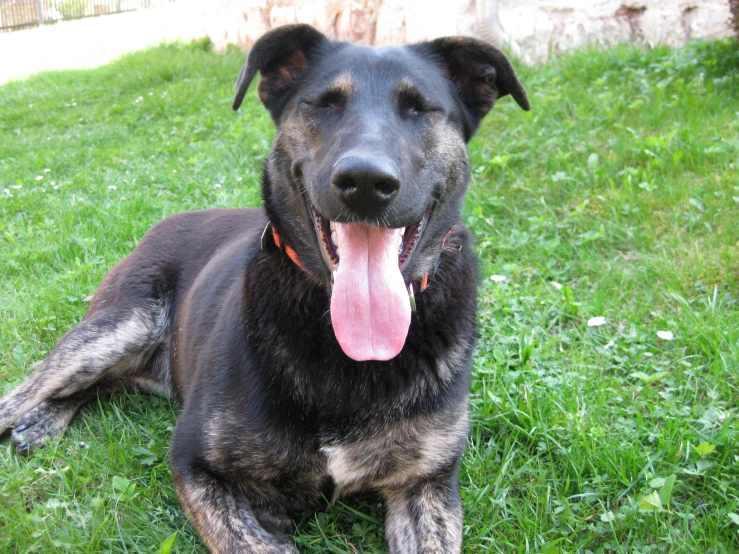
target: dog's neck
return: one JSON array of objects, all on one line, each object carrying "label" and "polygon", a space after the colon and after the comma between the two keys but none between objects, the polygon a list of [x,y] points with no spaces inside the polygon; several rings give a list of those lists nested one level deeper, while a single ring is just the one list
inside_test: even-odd
[{"label": "dog's neck", "polygon": [[[423,294],[416,293],[418,309],[414,315],[405,346],[398,356],[388,361],[355,361],[346,356],[336,341],[329,315],[330,295],[326,286],[314,286],[316,281],[285,254],[285,237],[283,231],[280,250],[276,248],[270,225],[266,228],[264,249],[254,251],[244,275],[243,289],[245,310],[239,310],[240,326],[248,340],[244,342],[269,370],[270,389],[275,395],[268,400],[288,410],[291,403],[323,419],[350,424],[367,415],[366,406],[388,406],[390,401],[397,404],[399,394],[404,397],[402,410],[434,410],[451,389],[466,393],[468,387],[460,364],[473,344],[467,337],[474,336],[477,274],[469,230],[458,224],[448,237],[431,284]],[[327,397],[322,387],[328,387],[333,393]]]}]

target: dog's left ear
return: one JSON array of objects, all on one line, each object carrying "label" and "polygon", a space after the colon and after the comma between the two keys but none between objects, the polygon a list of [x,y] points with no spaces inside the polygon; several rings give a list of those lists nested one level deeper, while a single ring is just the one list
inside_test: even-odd
[{"label": "dog's left ear", "polygon": [[236,85],[237,91],[232,106],[233,110],[238,110],[250,85],[258,71],[261,75],[258,90],[259,98],[272,115],[273,120],[277,121],[282,108],[291,90],[307,72],[310,55],[322,44],[329,39],[311,26],[303,24],[296,24],[277,28],[265,34],[255,43],[250,51],[245,65],[240,72]]},{"label": "dog's left ear", "polygon": [[530,111],[530,105],[526,94],[509,60],[500,50],[485,41],[466,37],[446,37],[411,46],[423,55],[429,56],[443,67],[447,76],[454,84],[467,112],[469,128],[469,138],[476,130],[481,120],[490,110],[497,99],[510,94],[522,109]]}]

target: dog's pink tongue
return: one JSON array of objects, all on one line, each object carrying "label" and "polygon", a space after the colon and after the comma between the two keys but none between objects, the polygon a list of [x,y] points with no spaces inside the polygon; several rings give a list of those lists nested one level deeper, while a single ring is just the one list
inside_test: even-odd
[{"label": "dog's pink tongue", "polygon": [[398,355],[404,345],[410,324],[411,312],[408,295],[398,262],[398,251],[401,240],[398,230],[373,227],[361,224],[347,224],[335,223],[340,261],[334,275],[331,303],[331,315],[333,328],[339,343],[346,355],[357,361],[374,360],[388,360]]}]

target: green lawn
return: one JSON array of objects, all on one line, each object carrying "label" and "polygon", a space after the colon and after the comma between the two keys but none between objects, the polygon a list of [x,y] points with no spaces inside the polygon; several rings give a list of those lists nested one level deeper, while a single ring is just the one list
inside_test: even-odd
[{"label": "green lawn", "polygon": [[[464,215],[475,236],[482,269],[479,308],[480,340],[472,392],[473,427],[461,477],[465,510],[465,552],[540,553],[722,553],[739,551],[739,380],[739,51],[734,43],[696,43],[683,50],[622,48],[574,53],[552,64],[520,70],[534,109],[524,114],[508,97],[500,102],[469,147],[475,171]],[[127,254],[150,226],[167,214],[190,209],[259,205],[258,174],[275,132],[252,92],[239,114],[230,112],[233,84],[244,57],[241,53],[212,54],[205,43],[156,47],[96,70],[48,73],[0,87],[0,390],[10,390],[85,311],[85,300],[110,266]],[[85,408],[64,437],[26,460],[15,455],[8,441],[0,444],[0,553],[154,552],[175,533],[173,553],[206,551],[180,510],[171,482],[166,452],[177,410],[167,399],[126,394]],[[329,513],[306,514],[298,526],[297,542],[309,553],[383,552],[382,512],[374,496],[335,505]],[[606,318],[602,326],[587,326],[596,317]],[[658,337],[659,331],[672,332],[673,341]]]}]

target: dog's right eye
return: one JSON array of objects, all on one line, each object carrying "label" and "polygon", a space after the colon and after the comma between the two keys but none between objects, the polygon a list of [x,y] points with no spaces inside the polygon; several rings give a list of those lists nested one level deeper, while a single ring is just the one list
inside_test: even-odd
[{"label": "dog's right eye", "polygon": [[342,93],[337,91],[328,91],[314,98],[307,98],[303,100],[303,103],[312,108],[317,109],[336,111],[341,111],[345,107],[346,99]]}]

